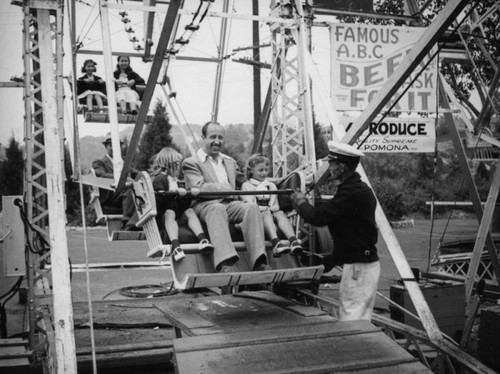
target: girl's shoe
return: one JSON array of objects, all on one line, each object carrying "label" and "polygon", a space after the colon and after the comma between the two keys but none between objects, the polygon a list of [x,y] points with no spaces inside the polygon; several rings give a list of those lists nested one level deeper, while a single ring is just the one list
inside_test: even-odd
[{"label": "girl's shoe", "polygon": [[290,247],[280,242],[279,242],[273,247],[272,254],[273,252],[273,257],[280,257],[282,253],[283,254],[290,252]]},{"label": "girl's shoe", "polygon": [[176,246],[178,247],[173,248],[171,254],[172,258],[176,261],[180,261],[181,260],[185,257],[185,253],[184,252],[180,246]]},{"label": "girl's shoe", "polygon": [[202,239],[199,243],[199,250],[202,251],[209,251],[214,249],[213,245],[207,240],[209,239]]},{"label": "girl's shoe", "polygon": [[301,255],[303,251],[303,248],[299,240],[294,240],[290,245],[291,253],[294,255]]}]

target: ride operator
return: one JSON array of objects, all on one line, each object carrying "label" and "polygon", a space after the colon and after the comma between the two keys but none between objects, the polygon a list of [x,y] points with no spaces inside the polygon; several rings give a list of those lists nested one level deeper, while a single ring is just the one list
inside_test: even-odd
[{"label": "ride operator", "polygon": [[363,153],[350,145],[338,142],[330,141],[328,147],[329,172],[336,186],[337,190],[332,199],[317,206],[313,206],[307,202],[304,192],[294,192],[291,196],[295,208],[300,216],[307,222],[316,226],[328,226],[333,239],[335,264],[344,266],[340,286],[339,321],[347,321],[364,319],[369,321],[372,315],[380,272],[380,265],[376,245],[378,234],[375,219],[376,199],[370,187],[362,181],[356,170]]}]

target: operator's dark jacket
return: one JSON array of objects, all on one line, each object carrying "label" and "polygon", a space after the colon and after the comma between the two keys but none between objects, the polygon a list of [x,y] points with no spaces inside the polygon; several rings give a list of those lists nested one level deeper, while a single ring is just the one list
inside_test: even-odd
[{"label": "operator's dark jacket", "polygon": [[330,200],[315,207],[304,201],[298,206],[297,211],[305,221],[316,226],[328,226],[334,242],[335,263],[341,265],[345,263],[370,263],[378,260],[376,245],[378,235],[375,218],[376,199],[370,187],[361,180],[358,173],[354,173],[340,185],[334,197]]}]

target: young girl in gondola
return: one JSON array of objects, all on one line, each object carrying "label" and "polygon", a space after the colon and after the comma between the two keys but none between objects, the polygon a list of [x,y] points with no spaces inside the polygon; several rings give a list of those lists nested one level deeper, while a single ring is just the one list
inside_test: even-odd
[{"label": "young girl in gondola", "polygon": [[[259,207],[262,215],[265,233],[267,237],[271,240],[273,247],[273,256],[278,257],[282,254],[290,252],[296,255],[300,255],[303,249],[299,241],[295,235],[294,230],[290,222],[280,207],[278,202],[277,195],[263,194],[261,195],[245,195],[241,196],[242,200],[251,203],[256,203]],[[246,175],[248,179],[242,186],[242,191],[277,191],[277,186],[268,179],[270,160],[262,154],[253,154],[248,158],[246,169]],[[277,226],[281,231],[289,240],[290,246],[282,244],[278,238]]]},{"label": "young girl in gondola", "polygon": [[81,71],[84,75],[77,79],[77,92],[79,103],[87,106],[88,111],[92,111],[95,102],[100,111],[103,107],[103,102],[106,98],[106,92],[105,81],[100,77],[94,74],[96,71],[96,62],[90,59],[84,61]]},{"label": "young girl in gondola", "polygon": [[117,69],[113,72],[116,88],[116,100],[120,107],[122,113],[127,113],[127,104],[129,105],[130,109],[129,113],[133,114],[137,114],[138,108],[140,104],[140,99],[139,94],[137,91],[137,85],[141,85],[145,84],[144,79],[139,76],[136,72],[134,72],[130,65],[130,58],[127,56],[119,56],[117,62]]},{"label": "young girl in gondola", "polygon": [[[199,243],[198,245],[200,250],[209,250],[213,248],[203,230],[200,222],[194,210],[190,207],[190,199],[185,198],[187,191],[183,188],[179,186],[180,165],[182,160],[182,155],[170,147],[165,147],[157,154],[153,158],[151,169],[151,173],[153,180],[153,188],[157,194],[156,200],[158,213],[157,217],[163,220],[163,224],[172,245],[172,250],[171,254],[174,260],[178,261],[182,259],[185,255],[180,245],[179,236],[179,225],[187,221],[187,225],[196,236]],[[162,196],[157,192],[166,192],[168,191],[177,191],[179,196]],[[192,193],[196,192],[193,188]]]}]

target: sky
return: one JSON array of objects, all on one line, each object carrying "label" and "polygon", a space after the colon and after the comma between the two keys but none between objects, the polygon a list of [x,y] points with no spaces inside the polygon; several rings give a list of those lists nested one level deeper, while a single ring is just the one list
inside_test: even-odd
[{"label": "sky", "polygon": [[[250,46],[252,31],[251,22],[246,20],[233,20],[229,31],[228,52],[233,55],[227,61],[222,90],[219,115],[218,119],[222,124],[253,123],[253,78],[251,66],[231,61],[236,58],[251,58],[251,50],[233,53],[233,48]],[[215,83],[216,63],[173,61],[169,68],[169,73],[179,104],[188,123],[202,124],[210,119]],[[15,76],[23,76],[22,46],[22,8],[12,5],[7,1],[0,1],[0,81],[4,82]],[[24,110],[22,88],[0,88],[0,143],[7,144],[12,135],[20,142],[23,138],[23,122]],[[76,3],[77,9],[76,34],[84,49],[102,50],[102,31],[98,15],[97,0],[81,0]],[[195,37],[180,54],[185,56],[216,57],[219,37],[220,18],[206,17]],[[110,18],[111,43],[114,51],[127,52],[134,52],[133,45],[129,40],[118,10],[109,9]],[[97,63],[97,74],[106,79],[104,65],[102,56],[77,55],[77,72],[71,72],[71,47],[68,43],[65,47],[64,75],[81,75],[80,68],[86,58],[93,58]],[[319,39],[313,37],[313,52],[323,60],[328,59],[328,36],[326,31],[320,30],[315,33],[320,35]],[[89,124],[79,121],[80,136],[92,135],[101,136],[109,131],[109,124]],[[128,11],[128,17],[138,39],[143,39],[143,19],[142,12]],[[140,58],[132,58],[131,65],[146,81],[152,63],[144,63]],[[233,11],[242,14],[251,14],[251,2],[247,0],[234,0]],[[262,102],[263,104],[270,77],[270,70],[262,69]],[[269,28],[266,24],[260,23],[261,43],[268,43],[270,38]],[[261,15],[269,15],[268,1],[259,1]],[[270,48],[262,49],[262,61],[272,63],[270,56]],[[184,9],[195,10],[199,2],[195,0],[187,0]],[[155,29],[158,31],[165,14],[161,13],[155,17]],[[157,87],[153,100],[164,98],[162,91]],[[214,3],[212,11],[221,10],[222,0]],[[181,26],[189,21],[191,17],[186,15],[181,18]],[[158,34],[154,34],[154,40],[158,40]],[[64,37],[69,41],[69,32]],[[113,57],[113,67],[117,61]],[[178,36],[184,28],[180,27]]]},{"label": "sky", "polygon": [[[10,4],[10,1],[0,1],[0,50],[2,51],[0,55],[0,82],[10,81],[11,76],[18,76],[22,77],[23,72],[22,49],[22,34],[21,23],[23,18],[21,8]],[[14,136],[16,140],[21,141],[23,137],[23,118],[24,114],[23,97],[23,92],[22,88],[0,88],[0,143],[7,144],[10,137]]]}]

